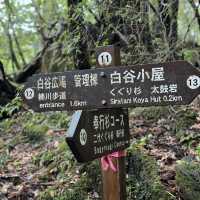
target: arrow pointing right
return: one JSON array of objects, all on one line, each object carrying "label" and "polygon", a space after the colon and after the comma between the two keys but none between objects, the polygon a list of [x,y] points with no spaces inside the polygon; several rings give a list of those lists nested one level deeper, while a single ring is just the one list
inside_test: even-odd
[{"label": "arrow pointing right", "polygon": [[[105,108],[135,107],[144,106],[180,105],[189,104],[200,92],[200,71],[187,62],[185,61],[174,61],[176,62],[140,65],[102,68],[78,71],[78,70],[69,72],[46,74],[33,76],[28,82],[25,87],[22,94],[23,98],[26,102],[33,110],[42,112],[47,111],[80,110],[85,110]],[[85,84],[85,77],[89,77],[87,84]],[[57,83],[59,88],[53,88],[56,86],[54,81],[58,81]],[[79,80],[82,80],[80,88],[79,86]]]}]

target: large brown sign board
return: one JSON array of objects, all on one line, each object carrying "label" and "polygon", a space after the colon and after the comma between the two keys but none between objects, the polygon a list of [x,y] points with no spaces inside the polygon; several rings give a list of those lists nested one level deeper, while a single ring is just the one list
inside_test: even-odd
[{"label": "large brown sign board", "polygon": [[131,107],[140,106],[182,105],[183,104],[189,104],[200,92],[200,71],[187,62],[185,61],[176,61],[176,62],[153,64],[104,68],[91,69],[89,70],[61,72],[62,73],[39,74],[32,77],[25,85],[22,96],[24,100],[33,110],[41,112],[50,111],[77,110],[104,108]]}]

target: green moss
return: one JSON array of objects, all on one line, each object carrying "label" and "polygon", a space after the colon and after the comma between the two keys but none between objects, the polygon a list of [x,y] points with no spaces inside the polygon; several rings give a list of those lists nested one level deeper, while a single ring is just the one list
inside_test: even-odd
[{"label": "green moss", "polygon": [[184,200],[199,200],[200,198],[200,163],[198,162],[192,161],[188,162],[190,161],[181,160],[183,161],[179,161],[176,167],[176,181],[179,188],[179,190],[182,195],[181,195]]},{"label": "green moss", "polygon": [[155,160],[144,153],[140,150],[133,147],[130,147],[128,151],[128,177],[127,182],[128,200],[170,200],[175,199],[173,195],[166,191],[163,185],[161,184],[159,175],[158,174],[158,168]]}]

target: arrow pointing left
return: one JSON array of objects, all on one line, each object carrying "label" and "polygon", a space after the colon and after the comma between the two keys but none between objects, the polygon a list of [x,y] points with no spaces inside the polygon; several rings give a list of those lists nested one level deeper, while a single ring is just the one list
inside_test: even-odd
[{"label": "arrow pointing left", "polygon": [[[128,113],[127,109],[100,109],[102,110],[82,111],[76,111],[72,118],[67,134],[66,139],[67,142],[74,155],[79,162],[86,162],[120,150],[126,149],[129,145],[129,130]],[[109,140],[105,140],[106,136],[113,134],[112,135]],[[115,119],[119,119],[123,120],[123,122],[115,120]],[[99,134],[100,140],[97,139]],[[113,118],[115,122],[113,125]],[[119,136],[119,132],[122,133]]]}]

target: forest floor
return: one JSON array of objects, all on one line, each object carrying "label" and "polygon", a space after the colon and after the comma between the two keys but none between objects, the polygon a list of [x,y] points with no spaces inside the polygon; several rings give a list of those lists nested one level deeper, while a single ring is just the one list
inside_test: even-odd
[{"label": "forest floor", "polygon": [[[78,197],[67,198],[59,196],[58,194],[72,195],[76,195],[72,190],[65,192],[66,188],[73,188],[73,185],[79,182],[83,175],[85,166],[77,163],[74,158],[65,142],[65,136],[70,114],[64,113],[55,113],[47,115],[43,114],[36,114],[29,111],[25,112],[19,112],[6,119],[0,121],[0,200],[15,200],[20,199],[24,200],[35,199],[47,200],[54,199],[60,200],[65,199],[78,199]],[[132,144],[142,149],[143,152],[155,159],[158,166],[158,171],[159,179],[169,193],[176,199],[182,199],[182,195],[180,189],[176,182],[176,167],[178,162],[183,159],[193,160],[198,163],[200,154],[200,109],[197,108],[191,107],[171,107],[140,109],[134,109],[130,111],[130,124],[131,140]],[[100,195],[97,189],[93,189],[84,193],[79,199],[82,200],[85,193],[91,198],[89,199],[99,199]],[[88,190],[88,184],[92,184],[91,180],[86,183]],[[85,184],[85,178],[80,184]]]}]

